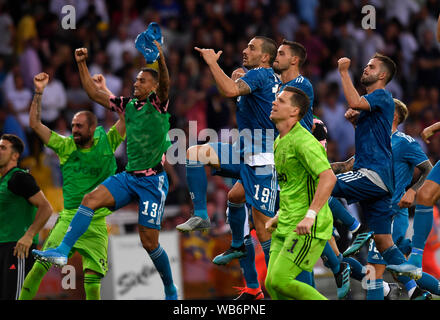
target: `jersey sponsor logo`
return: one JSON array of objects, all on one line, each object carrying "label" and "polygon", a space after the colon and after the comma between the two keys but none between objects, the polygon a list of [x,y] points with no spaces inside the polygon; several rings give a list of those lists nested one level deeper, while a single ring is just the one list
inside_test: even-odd
[{"label": "jersey sponsor logo", "polygon": [[77,174],[80,174],[89,176],[98,177],[102,171],[103,168],[102,167],[96,168],[90,167],[77,166],[73,167],[73,172]]}]

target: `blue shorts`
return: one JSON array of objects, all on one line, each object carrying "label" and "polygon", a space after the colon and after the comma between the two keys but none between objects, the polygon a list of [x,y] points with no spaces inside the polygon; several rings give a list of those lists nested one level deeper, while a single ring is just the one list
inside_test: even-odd
[{"label": "blue shorts", "polygon": [[429,173],[426,179],[426,180],[430,180],[440,185],[440,161],[437,161],[437,162]]},{"label": "blue shorts", "polygon": [[131,202],[137,200],[139,205],[138,218],[138,223],[143,226],[154,229],[160,230],[164,210],[165,202],[169,187],[168,178],[166,172],[164,171],[156,175],[146,176],[135,176],[124,171],[108,178],[102,183],[111,193],[115,201],[115,206],[111,210],[116,210],[125,206]]},{"label": "blue shorts", "polygon": [[369,229],[376,234],[391,234],[391,227],[393,211],[391,205],[391,196],[389,192],[382,189],[373,183],[365,176],[361,172],[355,171],[349,171],[349,172],[338,174],[336,184],[332,192],[332,196],[346,199],[349,204],[357,202],[359,203],[365,216]]},{"label": "blue shorts", "polygon": [[218,156],[220,163],[220,170],[213,169],[211,174],[226,177],[240,179],[245,191],[246,202],[265,215],[269,217],[275,216],[276,211],[278,183],[274,165],[256,166],[250,166],[244,163],[243,157],[238,149],[236,144],[233,145],[225,143],[208,143],[214,149]]},{"label": "blue shorts", "polygon": [[[398,210],[394,210],[395,213],[392,224],[392,237],[395,244],[399,238],[404,239],[409,225],[408,216],[408,212],[404,210]],[[379,264],[386,265],[385,261],[377,249],[374,240],[370,240],[367,262],[373,264]]]}]

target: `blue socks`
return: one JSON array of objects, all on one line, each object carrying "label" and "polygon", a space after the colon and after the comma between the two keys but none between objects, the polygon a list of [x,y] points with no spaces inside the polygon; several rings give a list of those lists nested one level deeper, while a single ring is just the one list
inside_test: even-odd
[{"label": "blue socks", "polygon": [[414,229],[414,234],[412,238],[412,243],[413,247],[423,250],[428,236],[432,228],[433,222],[433,206],[429,207],[417,204],[415,210],[413,229]]},{"label": "blue socks", "polygon": [[384,300],[384,296],[383,279],[378,279],[374,280],[367,280],[367,297],[366,295],[367,300]]},{"label": "blue socks", "polygon": [[165,290],[165,295],[170,296],[176,293],[176,287],[174,286],[171,269],[169,259],[167,254],[160,244],[157,248],[152,251],[148,253],[162,280]]},{"label": "blue socks", "polygon": [[313,287],[315,287],[313,272],[303,271],[294,279],[300,281],[309,285]]},{"label": "blue socks", "polygon": [[418,267],[422,267],[422,263],[423,253],[426,241],[432,228],[433,222],[433,207],[417,204],[415,209],[414,222],[413,227],[414,233],[412,239],[412,248],[411,253],[409,257],[408,262]]},{"label": "blue socks", "polygon": [[351,276],[354,279],[359,281],[363,281],[362,280],[366,274],[365,271],[364,266],[357,260],[351,257],[346,257],[342,259],[344,260],[343,261],[348,263],[349,264],[352,271]]},{"label": "blue socks", "polygon": [[337,274],[339,272],[340,268],[340,262],[338,258],[331,247],[329,243],[327,242],[321,255],[324,259],[324,265],[328,268],[332,270],[333,274]]},{"label": "blue socks", "polygon": [[227,204],[229,213],[228,216],[229,224],[231,229],[232,235],[232,244],[231,242],[232,247],[236,248],[240,247],[243,243],[244,233],[244,227],[246,219],[246,212],[245,203],[236,204],[228,201]]},{"label": "blue socks", "polygon": [[186,165],[186,172],[187,182],[189,190],[194,206],[194,215],[200,217],[204,219],[208,219],[207,206],[207,183],[208,185],[205,169],[203,164],[199,161],[195,161],[187,160]]},{"label": "blue socks", "polygon": [[245,236],[244,242],[247,252],[247,256],[239,259],[240,266],[242,270],[246,283],[247,288],[259,288],[258,274],[256,270],[255,261],[255,250],[251,235]]},{"label": "blue socks", "polygon": [[434,294],[439,295],[440,295],[440,282],[436,278],[431,275],[424,272],[423,272],[422,276],[423,277],[418,280],[417,279],[417,284],[422,288]]},{"label": "blue socks", "polygon": [[91,209],[82,205],[80,205],[76,213],[71,222],[62,242],[57,249],[58,251],[67,256],[72,248],[76,242],[80,237],[88,228],[92,219],[95,211]]},{"label": "blue socks", "polygon": [[413,292],[417,286],[416,282],[413,280],[411,280],[405,283],[404,284],[406,291],[407,289],[408,295],[410,298]]},{"label": "blue socks", "polygon": [[420,268],[422,267],[422,263],[423,255],[424,250],[413,247],[411,250],[411,253],[408,260],[409,263],[416,266]]},{"label": "blue socks", "polygon": [[269,265],[269,257],[270,253],[271,239],[268,240],[263,242],[260,242],[262,248],[265,256],[266,267],[267,266]]},{"label": "blue socks", "polygon": [[330,197],[328,203],[331,210],[334,218],[340,220],[344,225],[348,227],[351,232],[355,231],[359,228],[360,224],[348,211],[339,200],[333,197]]},{"label": "blue socks", "polygon": [[[383,258],[388,265],[398,265],[404,263],[408,262],[407,261],[402,253],[395,244],[394,245],[383,251],[381,254]],[[409,277],[403,276],[396,277],[400,282],[405,284],[412,280]]]}]

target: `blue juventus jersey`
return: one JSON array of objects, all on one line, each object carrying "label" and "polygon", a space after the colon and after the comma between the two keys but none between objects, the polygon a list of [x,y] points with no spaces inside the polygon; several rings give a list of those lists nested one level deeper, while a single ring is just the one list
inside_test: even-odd
[{"label": "blue juventus jersey", "polygon": [[[278,133],[274,123],[269,118],[272,107],[272,103],[275,99],[280,81],[274,72],[272,68],[256,68],[248,71],[244,76],[239,78],[249,86],[251,93],[237,98],[237,106],[236,115],[237,123],[241,136],[241,148],[245,153],[254,152],[252,153],[268,152],[273,153],[273,143]],[[253,144],[248,140],[252,138]]]},{"label": "blue juventus jersey", "polygon": [[407,215],[407,208],[398,208],[397,204],[405,192],[406,187],[411,183],[413,176],[414,168],[418,165],[428,160],[428,158],[421,148],[417,141],[416,141],[411,137],[399,131],[393,133],[391,139],[394,169],[395,189],[392,199],[393,208],[406,213]]},{"label": "blue juventus jersey", "polygon": [[355,160],[353,168],[356,169],[365,168],[374,171],[379,175],[391,194],[394,192],[394,184],[391,139],[391,131],[394,114],[394,103],[393,98],[390,92],[383,89],[377,89],[371,93],[363,96],[368,102],[370,106],[370,111],[361,110],[355,130]]},{"label": "blue juventus jersey", "polygon": [[295,87],[305,92],[309,99],[310,103],[308,111],[300,122],[302,126],[311,132],[313,124],[313,110],[314,94],[313,87],[310,81],[306,78],[300,75],[298,77],[292,80],[280,85],[280,93],[287,86]]}]

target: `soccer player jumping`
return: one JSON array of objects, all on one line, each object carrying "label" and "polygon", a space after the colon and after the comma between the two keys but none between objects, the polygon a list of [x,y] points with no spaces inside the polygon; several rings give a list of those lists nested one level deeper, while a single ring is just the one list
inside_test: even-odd
[{"label": "soccer player jumping", "polygon": [[128,162],[125,171],[110,177],[91,192],[85,195],[77,212],[74,217],[62,242],[56,249],[45,251],[33,251],[37,259],[60,265],[67,264],[67,255],[77,240],[87,229],[97,209],[107,207],[116,210],[123,207],[133,201],[139,200],[139,234],[143,246],[152,260],[162,279],[164,286],[166,299],[177,299],[177,289],[173,282],[170,264],[167,254],[159,242],[159,234],[166,196],[168,191],[168,179],[163,167],[165,159],[165,153],[171,144],[168,138],[169,124],[168,102],[169,82],[169,75],[160,43],[155,41],[159,53],[158,66],[158,71],[148,68],[144,68],[138,73],[134,86],[134,98],[124,97],[115,97],[101,90],[97,90],[94,86],[86,65],[87,52],[85,48],[77,49],[75,53],[83,86],[92,100],[97,102],[110,110],[125,114],[126,124]]}]

